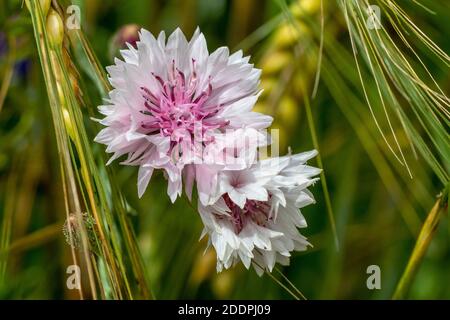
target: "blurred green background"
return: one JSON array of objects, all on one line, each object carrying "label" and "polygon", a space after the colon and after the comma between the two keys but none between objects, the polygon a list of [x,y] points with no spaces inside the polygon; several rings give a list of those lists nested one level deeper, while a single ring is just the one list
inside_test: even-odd
[{"label": "blurred green background", "polygon": [[[410,256],[421,226],[436,200],[436,195],[446,187],[421,154],[413,149],[400,121],[393,120],[394,131],[413,176],[394,157],[376,126],[365,99],[353,55],[343,12],[333,0],[324,2],[324,42],[320,81],[317,92],[311,102],[312,117],[323,163],[340,245],[337,251],[331,230],[321,181],[311,189],[318,203],[302,210],[310,226],[302,231],[315,247],[305,252],[294,253],[289,267],[282,268],[283,273],[310,299],[390,299]],[[0,112],[0,216],[1,230],[0,299],[78,299],[76,292],[66,288],[66,267],[72,263],[70,250],[62,231],[65,215],[59,162],[52,119],[29,14],[19,0],[0,0],[0,76],[2,80]],[[177,26],[189,37],[198,25],[205,35],[210,52],[221,46],[228,46],[233,51],[243,49],[257,67],[263,69],[261,86],[264,90],[256,108],[275,117],[273,128],[280,129],[281,153],[309,150],[314,147],[305,105],[305,93],[310,98],[314,87],[319,57],[321,11],[319,0],[288,1],[250,0],[90,1],[72,1],[81,8],[81,26],[103,66],[110,65],[125,41],[133,41],[138,25],[156,34],[163,30],[170,34]],[[212,248],[205,253],[206,241],[198,241],[202,228],[198,215],[182,198],[172,205],[166,194],[166,183],[161,173],[154,176],[143,198],[138,200],[136,186],[137,168],[112,164],[120,189],[127,200],[127,210],[133,224],[152,292],[159,299],[191,298],[290,299],[290,295],[267,275],[261,277],[239,265],[217,275],[215,268],[215,253]],[[407,297],[413,299],[450,299],[450,226],[447,212],[441,220]],[[450,5],[447,1],[423,0],[423,4],[435,14],[410,1],[397,1],[420,28],[446,52],[450,52]],[[418,42],[417,52],[447,96],[450,85],[449,69]],[[77,85],[87,106],[100,105],[102,97],[82,62],[76,63],[80,72]],[[381,270],[381,290],[369,290],[366,285],[368,265],[379,265]],[[388,141],[394,143],[379,100],[372,105]],[[366,67],[361,71],[369,96],[377,95],[376,86]],[[85,106],[83,112],[88,135],[92,141],[97,131]],[[412,122],[433,153],[432,143],[416,117]],[[407,115],[414,114],[406,98],[398,97]],[[394,38],[396,32],[382,15],[382,22]],[[434,154],[447,173],[449,166],[439,154]],[[92,142],[92,150],[100,155],[104,147]],[[417,70],[427,84],[433,84],[424,71]],[[448,133],[448,117],[443,123]]]}]

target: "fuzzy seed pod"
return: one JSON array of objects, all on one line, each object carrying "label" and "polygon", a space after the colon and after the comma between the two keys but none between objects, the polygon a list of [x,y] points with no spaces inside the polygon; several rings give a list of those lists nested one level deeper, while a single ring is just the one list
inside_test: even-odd
[{"label": "fuzzy seed pod", "polygon": [[95,220],[89,215],[87,213],[79,214],[71,213],[69,217],[65,222],[63,226],[63,233],[65,237],[67,244],[76,249],[80,249],[82,243],[81,234],[81,230],[82,226],[79,224],[84,224],[85,231],[86,231],[90,247],[90,249],[95,251],[96,247],[96,241]]},{"label": "fuzzy seed pod", "polygon": [[51,9],[47,17],[46,25],[47,31],[49,38],[50,44],[54,47],[59,47],[62,45],[64,34],[64,25],[62,20],[60,16],[55,10]]}]

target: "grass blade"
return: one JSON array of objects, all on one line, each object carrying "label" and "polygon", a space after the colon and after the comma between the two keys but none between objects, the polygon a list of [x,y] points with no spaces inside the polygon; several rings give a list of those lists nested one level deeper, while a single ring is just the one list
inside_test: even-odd
[{"label": "grass blade", "polygon": [[448,211],[448,199],[449,185],[448,185],[429,213],[423,225],[415,245],[404,272],[400,279],[392,299],[402,299],[406,298],[408,291],[412,284],[415,276],[431,242],[438,226],[440,220],[443,214]]}]

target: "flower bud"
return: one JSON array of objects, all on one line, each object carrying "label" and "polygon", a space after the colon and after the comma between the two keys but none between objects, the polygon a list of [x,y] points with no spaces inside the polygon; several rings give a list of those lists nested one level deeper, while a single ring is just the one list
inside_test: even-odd
[{"label": "flower bud", "polygon": [[[41,8],[42,13],[43,17],[47,17],[46,16],[51,4],[51,0],[29,0],[32,1],[38,1]],[[28,1],[26,1],[27,8],[30,9],[29,4],[28,6]]]},{"label": "flower bud", "polygon": [[58,47],[62,45],[64,34],[64,27],[63,22],[60,16],[55,10],[51,9],[47,17],[46,26],[47,32],[50,42],[51,46]]},{"label": "flower bud", "polygon": [[109,46],[109,54],[112,59],[118,54],[119,50],[127,47],[126,42],[134,46],[139,39],[139,33],[140,27],[135,24],[128,24],[121,27],[113,36],[110,41]]}]

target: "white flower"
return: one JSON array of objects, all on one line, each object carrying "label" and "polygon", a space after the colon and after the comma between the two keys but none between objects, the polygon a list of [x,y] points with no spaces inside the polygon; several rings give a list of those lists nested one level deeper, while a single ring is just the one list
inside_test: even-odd
[{"label": "white flower", "polygon": [[[218,169],[214,170],[202,166],[205,149],[210,155],[229,151],[230,140],[222,137],[227,130],[239,130],[244,131],[239,135],[233,135],[237,139],[266,128],[271,124],[273,118],[251,111],[258,97],[260,71],[248,63],[250,57],[243,57],[242,50],[230,55],[227,47],[221,47],[209,55],[204,35],[197,29],[189,42],[178,28],[166,40],[165,33],[161,32],[156,40],[150,32],[142,29],[135,48],[129,44],[127,50],[120,51],[125,61],[116,59],[114,65],[107,68],[113,89],[109,94],[108,104],[99,107],[99,112],[106,116],[99,122],[105,126],[94,140],[107,146],[106,152],[113,153],[109,163],[125,154],[129,157],[121,164],[139,166],[138,181],[138,195],[142,196],[151,178],[154,169],[164,169],[168,180],[168,194],[173,202],[182,192],[182,174],[192,177],[187,183],[192,185],[194,180],[204,182],[198,190],[203,202],[207,201],[210,187],[205,194],[205,186],[215,182]],[[257,147],[267,142],[261,141],[247,146],[250,155],[255,154]],[[190,168],[189,173],[182,172],[185,166],[200,164],[200,168],[194,167]],[[239,160],[240,166],[252,160],[247,157]],[[207,173],[212,176],[198,176]]]},{"label": "white flower", "polygon": [[307,188],[317,180],[315,176],[319,174],[321,170],[305,164],[307,160],[315,156],[316,150],[299,154],[262,160],[251,167],[240,171],[223,171],[219,173],[216,194],[206,206],[199,202],[199,211],[205,227],[202,236],[209,234],[209,241],[215,249],[217,254],[217,268],[218,272],[235,264],[241,260],[247,269],[252,264],[260,276],[265,269],[271,272],[276,262],[287,265],[292,251],[304,251],[309,244],[305,237],[300,234],[297,228],[305,228],[307,224],[299,209],[315,202],[314,198]]}]

